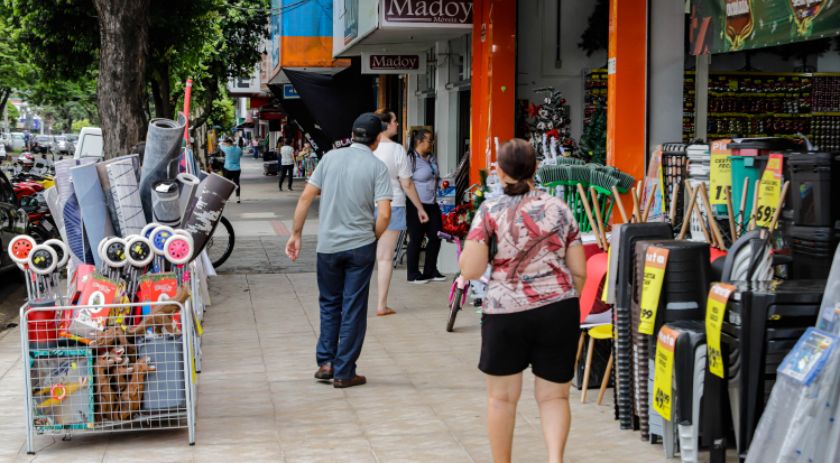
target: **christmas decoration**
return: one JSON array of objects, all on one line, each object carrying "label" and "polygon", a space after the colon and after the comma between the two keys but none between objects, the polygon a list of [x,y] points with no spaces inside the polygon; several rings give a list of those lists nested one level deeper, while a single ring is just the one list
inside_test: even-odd
[{"label": "christmas decoration", "polygon": [[548,160],[563,156],[566,157],[573,156],[577,150],[574,141],[570,136],[568,109],[566,105],[566,101],[561,92],[551,87],[547,87],[535,90],[536,93],[543,95],[542,104],[529,106],[528,111],[529,118],[528,122],[530,133],[530,141],[536,152],[539,160]]},{"label": "christmas decoration", "polygon": [[580,141],[580,155],[584,158],[588,158],[589,162],[605,165],[606,157],[606,112],[603,105],[597,105],[590,122],[585,128]]}]

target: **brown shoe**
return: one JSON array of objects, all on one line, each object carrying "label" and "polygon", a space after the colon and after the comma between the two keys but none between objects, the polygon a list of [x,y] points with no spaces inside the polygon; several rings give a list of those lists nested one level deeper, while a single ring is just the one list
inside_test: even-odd
[{"label": "brown shoe", "polygon": [[333,383],[334,388],[346,388],[366,384],[366,377],[359,375],[355,375],[353,378],[345,380],[335,379]]},{"label": "brown shoe", "polygon": [[331,363],[327,362],[320,366],[316,372],[313,378],[323,381],[330,381],[333,377],[333,369]]}]

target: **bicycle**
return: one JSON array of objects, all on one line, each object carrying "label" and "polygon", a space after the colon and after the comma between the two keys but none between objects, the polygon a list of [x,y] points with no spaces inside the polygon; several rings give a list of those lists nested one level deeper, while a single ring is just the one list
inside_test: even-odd
[{"label": "bicycle", "polygon": [[[470,280],[464,279],[458,271],[451,286],[448,301],[449,311],[449,315],[446,327],[447,332],[454,332],[454,324],[458,313],[466,302],[469,292],[470,284]],[[458,259],[460,259],[462,244],[460,238],[452,236],[443,232],[438,232],[438,237],[446,241],[456,245]]]},{"label": "bicycle", "polygon": [[235,235],[233,227],[229,220],[222,216],[219,223],[215,228],[207,243],[205,248],[214,268],[218,268],[229,258],[233,251],[235,243]]}]

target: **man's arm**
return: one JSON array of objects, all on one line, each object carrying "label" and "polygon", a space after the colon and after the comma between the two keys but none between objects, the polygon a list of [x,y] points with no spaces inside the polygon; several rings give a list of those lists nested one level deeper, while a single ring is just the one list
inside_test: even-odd
[{"label": "man's arm", "polygon": [[[296,261],[299,255],[301,247],[301,236],[305,221],[310,207],[316,196],[320,195],[320,189],[310,183],[306,185],[300,197],[295,210],[292,234],[289,239],[286,246],[286,254],[292,261]],[[390,207],[388,212],[390,213]]]},{"label": "man's arm", "polygon": [[390,222],[391,214],[391,200],[389,199],[378,200],[377,207],[378,209],[375,227],[375,234],[377,241],[387,229]]},{"label": "man's arm", "polygon": [[406,195],[418,211],[418,216],[421,223],[426,223],[429,219],[417,192],[414,183],[411,178],[400,178],[399,181]]}]

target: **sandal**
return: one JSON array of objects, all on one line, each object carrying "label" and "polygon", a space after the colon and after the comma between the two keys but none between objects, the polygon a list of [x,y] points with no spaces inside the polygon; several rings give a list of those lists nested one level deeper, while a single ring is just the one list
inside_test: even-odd
[{"label": "sandal", "polygon": [[396,311],[388,307],[386,307],[385,311],[381,313],[379,312],[376,313],[376,316],[382,317],[392,315],[396,313]]}]

